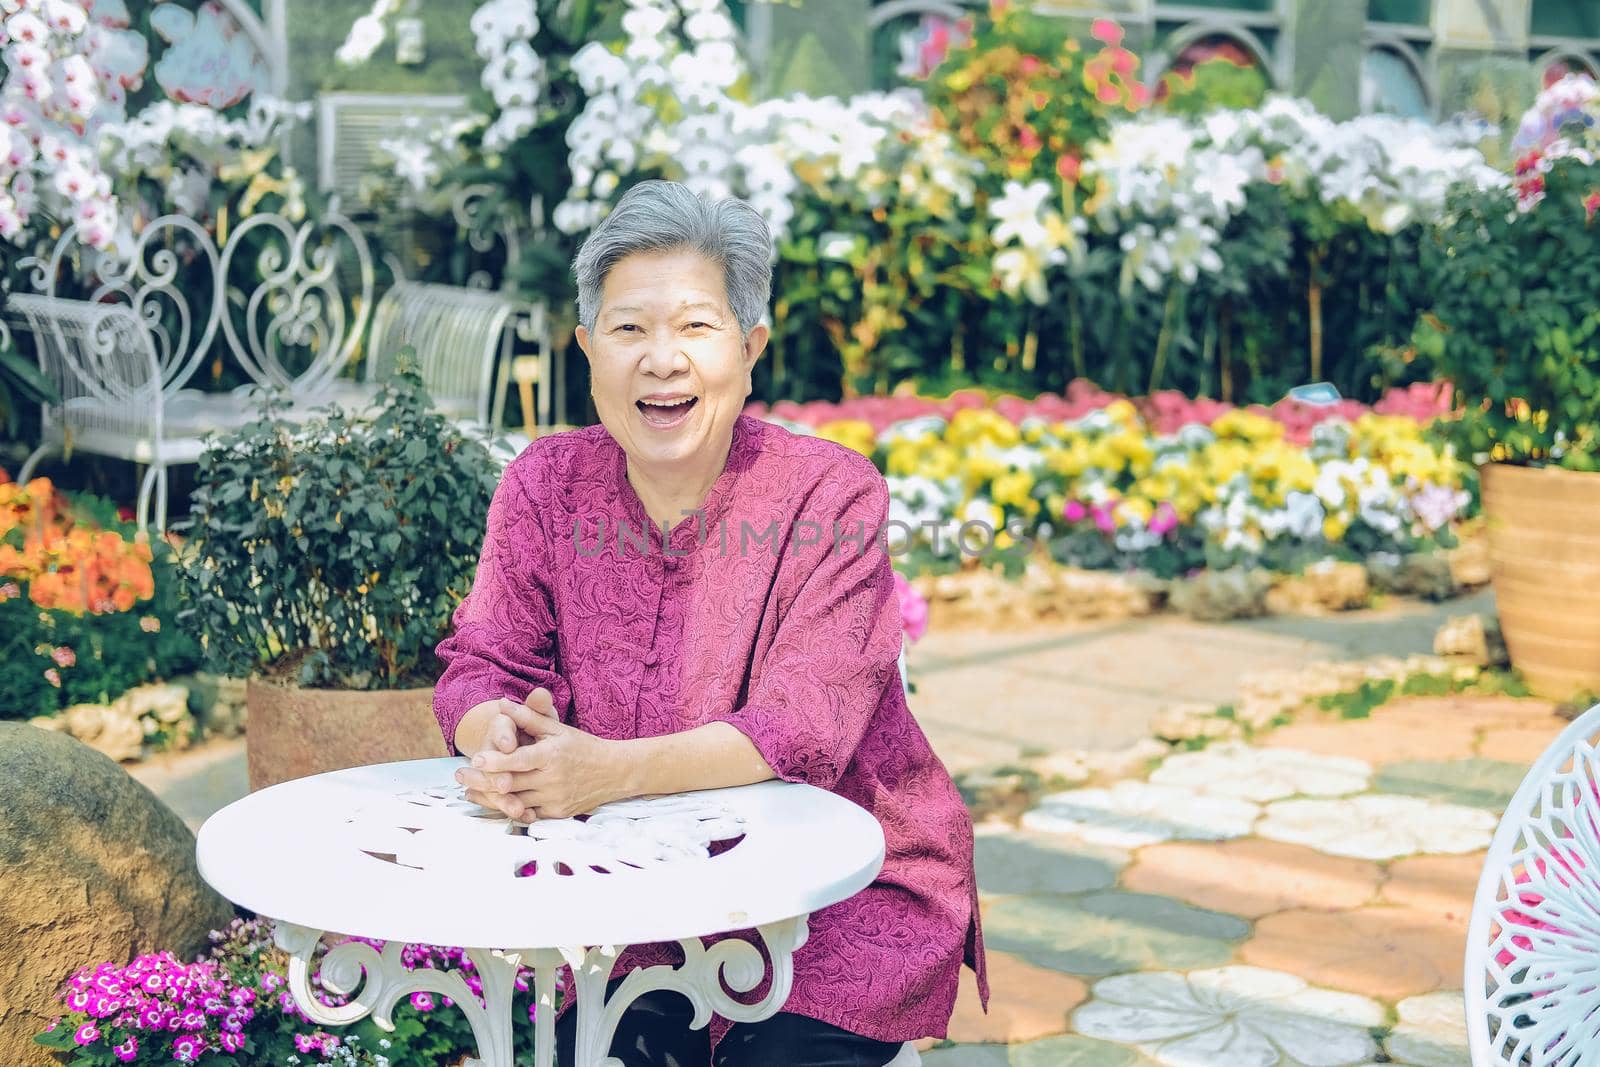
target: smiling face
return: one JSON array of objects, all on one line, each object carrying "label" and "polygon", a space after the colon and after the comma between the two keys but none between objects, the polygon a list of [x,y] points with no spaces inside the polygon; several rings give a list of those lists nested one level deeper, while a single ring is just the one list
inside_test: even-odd
[{"label": "smiling face", "polygon": [[728,302],[721,265],[697,252],[682,249],[629,255],[615,264],[606,276],[593,334],[579,326],[576,337],[590,364],[593,397],[601,421],[638,470],[694,476],[702,466],[721,465],[732,437],[733,426],[751,391],[751,370],[766,344],[767,328],[757,325],[742,340],[738,322]]}]

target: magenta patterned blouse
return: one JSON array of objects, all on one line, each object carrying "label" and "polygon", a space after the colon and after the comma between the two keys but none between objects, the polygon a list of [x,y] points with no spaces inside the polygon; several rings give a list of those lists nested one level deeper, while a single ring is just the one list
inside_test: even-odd
[{"label": "magenta patterned blouse", "polygon": [[[657,736],[723,720],[744,731],[779,777],[831,790],[876,815],[886,836],[886,859],[878,879],[862,893],[812,915],[809,939],[795,956],[793,993],[784,1008],[886,1042],[945,1036],[963,962],[973,966],[986,1004],[987,987],[977,905],[971,820],[951,779],[909,711],[897,669],[903,628],[890,563],[875,536],[886,520],[887,484],[867,459],[840,446],[741,415],[736,423],[728,460],[699,513],[675,525],[665,546],[626,477],[626,455],[600,424],[538,440],[508,467],[492,504],[475,586],[455,615],[455,631],[437,647],[446,669],[436,689],[435,710],[447,744],[465,711],[489,698],[524,698],[535,685],[549,687],[562,720],[606,739]],[[676,946],[643,946],[622,955],[617,970],[681,957]],[[712,1039],[720,1039],[728,1024],[714,1018]]]}]

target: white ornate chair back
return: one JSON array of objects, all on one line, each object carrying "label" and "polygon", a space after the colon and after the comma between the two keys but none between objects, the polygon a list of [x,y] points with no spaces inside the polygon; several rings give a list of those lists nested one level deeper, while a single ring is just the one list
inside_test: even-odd
[{"label": "white ornate chair back", "polygon": [[1593,707],[1570,724],[1533,765],[1512,799],[1493,838],[1477,890],[1469,928],[1464,977],[1466,1021],[1473,1067],[1566,1067],[1588,1061],[1600,1044],[1600,748],[1600,706]]}]

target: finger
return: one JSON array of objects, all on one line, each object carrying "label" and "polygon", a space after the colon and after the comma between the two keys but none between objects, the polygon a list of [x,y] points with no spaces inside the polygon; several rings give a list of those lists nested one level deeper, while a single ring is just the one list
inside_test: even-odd
[{"label": "finger", "polygon": [[535,744],[521,746],[511,753],[502,753],[483,751],[474,756],[471,762],[471,769],[490,774],[496,774],[508,772],[521,772],[541,769],[550,757],[550,754],[539,751],[539,746]]},{"label": "finger", "polygon": [[467,799],[485,808],[498,811],[514,820],[524,813],[526,806],[521,800],[498,793],[467,790]]},{"label": "finger", "polygon": [[552,736],[561,732],[565,728],[552,713],[546,714],[526,706],[514,706],[510,712],[510,716],[518,727],[534,738]]},{"label": "finger", "polygon": [[494,716],[491,721],[489,734],[490,748],[502,753],[512,753],[518,746],[516,723],[510,715],[503,711]]},{"label": "finger", "polygon": [[483,775],[484,784],[476,788],[485,788],[506,795],[519,795],[537,788],[541,783],[541,778],[545,772],[535,771],[488,773]]},{"label": "finger", "polygon": [[497,774],[464,767],[457,775],[457,779],[465,788],[469,796],[474,791],[485,794],[508,794],[516,790],[507,787],[512,776],[508,774]]},{"label": "finger", "polygon": [[524,704],[529,708],[541,714],[551,718],[558,718],[554,707],[553,696],[548,688],[538,687],[531,691]]}]

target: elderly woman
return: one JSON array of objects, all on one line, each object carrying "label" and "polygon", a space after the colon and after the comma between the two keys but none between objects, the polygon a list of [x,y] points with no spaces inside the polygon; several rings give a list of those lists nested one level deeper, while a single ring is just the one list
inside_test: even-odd
[{"label": "elderly woman", "polygon": [[[516,819],[565,818],[621,799],[782,779],[832,790],[878,817],[888,851],[879,879],[856,896],[813,914],[784,1011],[765,1022],[691,1029],[689,1001],[674,993],[650,993],[626,1012],[611,1052],[625,1064],[882,1066],[909,1040],[945,1035],[963,961],[973,966],[987,998],[973,869],[971,823],[953,783],[908,709],[897,667],[903,632],[893,574],[879,535],[887,510],[886,483],[869,461],[850,450],[742,415],[769,332],[761,323],[770,291],[770,235],[761,216],[738,199],[708,203],[674,182],[644,182],[625,195],[576,256],[581,347],[588,358],[599,425],[542,438],[510,464],[495,495],[475,583],[438,652],[445,664],[434,707],[447,744],[471,761],[457,773],[470,798]],[[621,956],[616,974],[668,956],[648,946]],[[557,1029],[570,1051],[572,1018]]]}]

